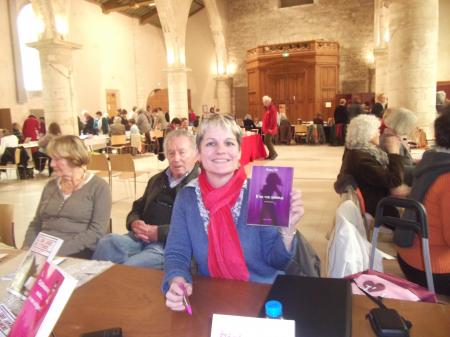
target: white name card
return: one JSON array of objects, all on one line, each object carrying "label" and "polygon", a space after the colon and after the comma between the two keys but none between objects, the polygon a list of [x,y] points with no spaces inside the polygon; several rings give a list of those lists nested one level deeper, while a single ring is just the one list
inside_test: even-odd
[{"label": "white name card", "polygon": [[275,336],[280,337],[295,337],[295,320],[274,319],[258,318],[231,315],[213,314],[211,337],[271,337]]}]

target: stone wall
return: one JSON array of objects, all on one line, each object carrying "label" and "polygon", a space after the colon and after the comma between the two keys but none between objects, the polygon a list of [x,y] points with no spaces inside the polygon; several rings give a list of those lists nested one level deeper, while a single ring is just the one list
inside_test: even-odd
[{"label": "stone wall", "polygon": [[340,84],[339,91],[344,92],[363,92],[368,90],[369,72],[367,54],[373,47],[373,0],[343,0],[338,2],[333,0],[321,0],[314,4],[287,8],[278,8],[278,0],[245,0],[240,1],[230,1],[228,5],[228,29],[227,33],[230,61],[235,61],[238,67],[234,80],[235,87],[247,87],[246,64],[246,51],[259,45],[321,39],[336,41],[340,44]]},{"label": "stone wall", "polygon": [[440,0],[439,3],[439,42],[438,46],[439,50],[438,55],[437,81],[450,81],[450,25],[449,21],[450,13],[450,0]]}]

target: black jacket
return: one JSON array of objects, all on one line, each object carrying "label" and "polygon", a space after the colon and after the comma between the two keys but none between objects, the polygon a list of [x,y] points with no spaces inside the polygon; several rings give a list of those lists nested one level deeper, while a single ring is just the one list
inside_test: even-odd
[{"label": "black jacket", "polygon": [[[168,168],[152,177],[149,181],[143,196],[135,201],[134,202],[131,210],[127,217],[126,224],[128,230],[131,230],[131,223],[136,220],[145,220],[147,223],[156,224],[152,219],[144,219],[142,218],[146,212],[146,209],[154,202],[156,198],[160,198],[164,192],[164,201],[169,211],[165,213],[171,214],[176,195],[185,185],[198,176],[199,172],[197,164],[190,173],[173,189],[170,188],[167,173]],[[160,220],[158,226],[158,241],[165,244],[169,229],[170,220],[170,216]]]},{"label": "black jacket", "polygon": [[372,155],[364,151],[358,150],[349,150],[345,149],[342,166],[336,182],[338,186],[341,180],[349,175],[353,177],[363,196],[367,212],[374,216],[378,201],[390,194],[390,189],[398,186],[403,183],[403,168],[402,157],[397,154],[388,154],[389,160],[387,167],[383,167]]}]

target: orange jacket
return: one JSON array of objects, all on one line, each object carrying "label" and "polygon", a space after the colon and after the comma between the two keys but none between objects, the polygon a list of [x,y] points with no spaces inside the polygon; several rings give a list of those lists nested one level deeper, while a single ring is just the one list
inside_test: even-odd
[{"label": "orange jacket", "polygon": [[[428,190],[423,201],[428,217],[429,235],[430,253],[433,274],[441,274],[450,273],[450,173],[446,173],[438,177]],[[414,268],[424,271],[424,266],[422,256],[422,248],[421,241],[416,237],[412,247],[408,248],[397,247],[399,254],[404,261]]]}]

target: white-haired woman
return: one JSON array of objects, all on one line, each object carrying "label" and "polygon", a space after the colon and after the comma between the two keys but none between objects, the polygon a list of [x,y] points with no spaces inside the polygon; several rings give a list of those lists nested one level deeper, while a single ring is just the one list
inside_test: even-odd
[{"label": "white-haired woman", "polygon": [[407,144],[401,138],[405,136],[410,136],[416,127],[417,117],[412,111],[405,108],[393,108],[387,110],[384,119],[384,123],[386,127],[380,137],[380,147],[386,151],[386,143],[390,137],[396,137],[400,142],[400,150],[399,154],[402,156],[404,168],[405,180],[408,185],[411,185],[412,181],[412,171],[415,165]]},{"label": "white-haired woman", "polygon": [[[409,188],[403,184],[403,167],[402,158],[399,153],[401,141],[397,138],[391,137],[386,140],[386,152],[379,147],[379,130],[380,122],[378,118],[372,115],[362,114],[352,119],[347,129],[345,149],[341,170],[338,178],[338,182],[349,176],[353,177],[358,187],[361,191],[364,199],[367,212],[374,216],[377,203],[380,199],[391,194],[398,196],[406,196],[409,192]],[[391,215],[399,215],[392,209]]]},{"label": "white-haired woman", "polygon": [[198,156],[202,169],[198,179],[192,181],[177,194],[172,215],[169,233],[165,248],[165,274],[163,288],[166,295],[166,305],[173,310],[184,310],[183,296],[192,294],[192,277],[190,273],[191,257],[195,259],[200,275],[224,279],[272,283],[278,273],[284,270],[292,257],[296,242],[294,235],[296,226],[303,214],[301,195],[299,191],[294,191],[291,196],[289,227],[247,226],[248,192],[248,184],[244,168],[239,165],[241,141],[241,130],[233,119],[219,114],[213,114],[202,120],[197,135],[197,144]]}]

